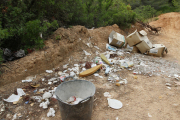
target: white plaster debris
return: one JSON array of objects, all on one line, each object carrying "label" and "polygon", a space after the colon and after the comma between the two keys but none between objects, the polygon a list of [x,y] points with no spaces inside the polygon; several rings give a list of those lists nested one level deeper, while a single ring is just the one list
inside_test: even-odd
[{"label": "white plaster debris", "polygon": [[49,92],[46,92],[44,93],[42,98],[45,99],[47,99],[51,97],[53,95]]},{"label": "white plaster debris", "polygon": [[46,99],[46,102],[39,103],[41,104],[38,106],[44,108],[42,109],[47,109],[49,104],[50,104],[50,103],[48,99]]},{"label": "white plaster debris", "polygon": [[47,112],[47,117],[54,117],[55,116],[55,112],[54,108],[50,108],[48,114]]},{"label": "white plaster debris", "polygon": [[53,73],[53,71],[51,70],[46,70],[47,73]]}]

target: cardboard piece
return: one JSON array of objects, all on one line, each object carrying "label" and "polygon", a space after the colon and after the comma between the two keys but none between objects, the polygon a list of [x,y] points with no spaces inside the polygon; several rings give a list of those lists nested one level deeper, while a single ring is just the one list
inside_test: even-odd
[{"label": "cardboard piece", "polygon": [[[145,31],[141,31],[141,34],[138,33],[137,30],[136,31],[132,33],[126,37],[127,42],[129,45],[131,47],[138,44],[139,43],[146,39],[147,39],[147,37],[145,33]],[[144,34],[144,35],[143,36],[143,34]]]},{"label": "cardboard piece", "polygon": [[142,30],[138,32],[140,33],[138,34],[145,36],[147,36],[147,33],[143,30]]},{"label": "cardboard piece", "polygon": [[139,53],[140,52],[138,48],[135,46],[130,47],[127,43],[127,46],[125,50],[131,52],[135,53]]},{"label": "cardboard piece", "polygon": [[153,44],[153,48],[148,51],[148,55],[154,55],[152,56],[162,57],[165,51],[167,54],[167,48],[162,44]]},{"label": "cardboard piece", "polygon": [[109,44],[113,46],[117,46],[116,47],[120,48],[126,45],[126,41],[124,36],[114,31],[112,31],[109,36]]},{"label": "cardboard piece", "polygon": [[136,45],[136,46],[140,51],[142,54],[145,53],[152,48],[152,44],[149,40],[147,36],[144,36],[145,38],[142,42]]}]

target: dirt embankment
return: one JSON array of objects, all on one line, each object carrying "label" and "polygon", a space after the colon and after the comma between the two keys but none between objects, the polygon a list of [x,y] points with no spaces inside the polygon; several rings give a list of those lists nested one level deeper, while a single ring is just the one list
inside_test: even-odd
[{"label": "dirt embankment", "polygon": [[171,13],[163,14],[158,17],[159,19],[159,20],[151,22],[150,25],[152,25],[156,27],[162,27],[161,34],[160,34],[157,36],[152,36],[153,41],[155,41],[157,43],[163,44],[167,47],[169,52],[165,59],[172,60],[180,64],[180,55],[179,57],[180,52],[179,47],[180,49],[180,13],[173,13],[175,12]]},{"label": "dirt embankment", "polygon": [[[39,74],[43,72],[47,69],[51,69],[61,65],[62,61],[66,60],[67,57],[71,56],[74,52],[81,51],[88,48],[86,43],[90,40],[93,44],[97,46],[103,50],[105,50],[105,45],[101,43],[105,43],[108,41],[108,37],[111,31],[113,30],[126,36],[128,32],[129,31],[133,31],[137,29],[141,30],[143,28],[141,26],[137,24],[132,27],[131,29],[127,29],[125,34],[124,30],[123,32],[116,24],[112,26],[102,27],[93,30],[85,28],[84,26],[75,26],[71,28],[66,29],[64,28],[60,28],[55,31],[49,38],[49,39],[45,41],[45,46],[43,50],[35,51],[32,53],[21,59],[14,61],[6,63],[6,64],[9,68],[4,67],[4,73],[1,75],[0,86],[10,83],[24,79],[28,76],[33,75]],[[61,36],[61,40],[56,40],[56,36]]]}]

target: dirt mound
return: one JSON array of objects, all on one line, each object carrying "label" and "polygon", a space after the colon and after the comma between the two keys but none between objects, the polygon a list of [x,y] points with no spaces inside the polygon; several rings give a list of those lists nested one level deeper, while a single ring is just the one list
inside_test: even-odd
[{"label": "dirt mound", "polygon": [[[141,29],[140,25],[136,24],[130,29],[126,29],[126,32],[125,32],[119,28],[120,27],[116,24],[112,26],[102,27],[94,29],[88,29],[83,26],[75,26],[71,28],[60,28],[55,31],[49,38],[49,39],[45,41],[45,45],[44,49],[38,51],[34,51],[34,52],[21,59],[7,63],[6,64],[9,68],[5,67],[3,68],[4,72],[1,76],[0,84],[1,86],[10,83],[24,79],[28,76],[33,75],[39,74],[43,72],[47,69],[51,69],[57,67],[55,66],[60,66],[64,63],[61,61],[67,61],[67,55],[68,57],[75,53],[75,57],[76,56],[76,52],[79,52],[85,50],[85,49],[91,51],[92,54],[96,52],[96,51],[95,47],[94,50],[90,47],[87,46],[87,42],[91,42],[92,45],[97,46],[102,50],[105,50],[105,45],[108,41],[108,37],[112,30],[113,30],[126,36],[128,32],[129,31],[133,31],[138,28],[139,29]],[[78,56],[76,57],[80,57],[82,56]],[[56,39],[58,38],[59,40]]]},{"label": "dirt mound", "polygon": [[164,30],[165,34],[168,34],[175,35],[180,33],[180,13],[172,12],[173,13],[169,13],[163,14],[158,17],[159,19],[156,21],[151,22],[151,25],[153,25],[157,27],[162,27],[165,31]]},{"label": "dirt mound", "polygon": [[180,14],[175,12],[173,12],[169,13],[163,14],[158,17],[159,19],[156,21],[151,22],[150,25],[157,27],[162,27],[162,29],[159,35],[155,36],[156,35],[151,35],[149,36],[150,40],[154,43],[164,44],[168,49],[168,54],[165,58],[165,59],[172,60],[180,64],[179,59],[180,61],[180,56],[177,55],[180,54],[180,52],[178,48],[180,47],[180,40],[179,42],[180,34],[180,25],[179,27],[180,21]]}]

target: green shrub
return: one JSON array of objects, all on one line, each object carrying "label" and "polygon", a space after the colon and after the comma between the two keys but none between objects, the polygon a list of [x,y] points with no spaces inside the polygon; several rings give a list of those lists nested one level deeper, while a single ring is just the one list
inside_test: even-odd
[{"label": "green shrub", "polygon": [[146,20],[147,19],[151,18],[155,16],[157,11],[152,7],[149,5],[145,6],[142,6],[138,7],[135,9],[133,10],[136,12],[137,18],[138,19],[142,21]]},{"label": "green shrub", "polygon": [[59,35],[57,35],[56,38],[56,40],[61,40],[61,36]]}]

